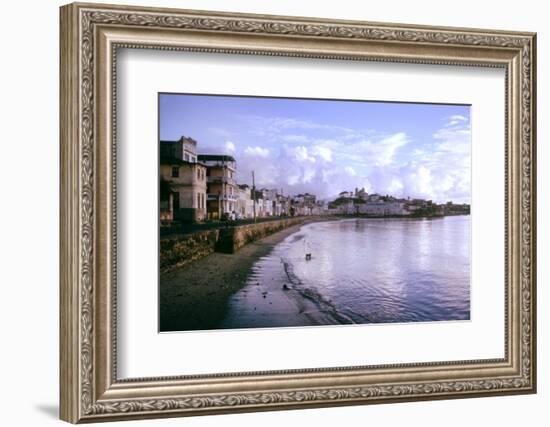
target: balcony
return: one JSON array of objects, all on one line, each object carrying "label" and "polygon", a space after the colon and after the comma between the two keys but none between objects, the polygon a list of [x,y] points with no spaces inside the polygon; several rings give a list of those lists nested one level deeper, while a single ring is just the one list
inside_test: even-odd
[{"label": "balcony", "polygon": [[236,185],[236,183],[235,179],[227,177],[219,176],[209,176],[208,175],[207,180],[208,183],[219,184],[223,183],[231,185]]},{"label": "balcony", "polygon": [[225,200],[235,202],[237,201],[238,197],[237,195],[223,194],[219,194],[209,193],[208,192],[207,197],[209,201],[220,200]]}]

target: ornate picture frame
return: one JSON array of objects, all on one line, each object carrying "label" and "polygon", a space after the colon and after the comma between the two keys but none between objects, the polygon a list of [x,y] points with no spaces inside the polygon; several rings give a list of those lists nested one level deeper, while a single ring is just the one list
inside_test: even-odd
[{"label": "ornate picture frame", "polygon": [[[536,392],[536,115],[536,35],[532,33],[344,21],[76,3],[61,7],[60,122],[61,147],[60,262],[60,351],[61,419],[72,423],[269,410],[531,393]],[[505,327],[504,357],[500,359],[337,367],[193,376],[124,379],[117,378],[116,284],[117,250],[116,227],[116,61],[118,48],[166,50],[405,63],[501,67],[506,73],[505,103],[506,107],[505,214]]]}]

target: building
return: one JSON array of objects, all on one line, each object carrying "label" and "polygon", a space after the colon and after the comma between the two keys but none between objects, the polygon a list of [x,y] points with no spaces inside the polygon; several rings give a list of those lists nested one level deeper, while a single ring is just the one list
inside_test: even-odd
[{"label": "building", "polygon": [[410,214],[406,207],[406,203],[397,201],[386,201],[381,200],[377,201],[368,202],[356,206],[357,213],[362,214],[369,216],[405,216]]},{"label": "building", "polygon": [[258,191],[260,194],[258,198],[259,201],[261,201],[261,206],[262,216],[272,216],[272,201],[270,198],[270,190],[263,188]]},{"label": "building", "polygon": [[465,203],[461,204],[454,204],[454,203],[450,201],[443,205],[442,208],[444,215],[469,215],[470,213],[470,205]]},{"label": "building", "polygon": [[167,158],[178,159],[193,163],[197,163],[197,141],[189,137],[182,136],[178,141],[169,141],[163,140],[160,144],[160,158]]},{"label": "building", "polygon": [[245,219],[254,217],[254,202],[252,198],[252,192],[251,188],[247,184],[243,184],[238,186],[237,195],[238,193],[237,202],[237,207],[236,211],[238,219]]},{"label": "building", "polygon": [[255,203],[256,207],[256,217],[265,217],[266,215],[266,210],[264,205],[266,204],[263,198],[263,193],[259,191],[256,191]]},{"label": "building", "polygon": [[278,200],[280,207],[280,215],[282,216],[286,216],[290,215],[291,199],[289,196],[284,196],[283,194],[279,194],[278,196]]},{"label": "building", "polygon": [[209,219],[220,219],[237,211],[238,189],[235,179],[236,167],[236,160],[231,156],[225,155],[198,154],[198,162],[207,167],[207,215]]},{"label": "building", "polygon": [[195,222],[204,220],[206,216],[207,184],[206,178],[207,172],[206,166],[197,162],[196,141],[183,137],[176,141],[160,141],[160,218],[161,222],[179,221],[184,222]]},{"label": "building", "polygon": [[355,191],[355,198],[357,198],[363,200],[367,200],[369,196],[365,189],[363,188],[360,189],[356,188]]},{"label": "building", "polygon": [[317,203],[315,195],[307,193],[302,194],[298,194],[292,197],[290,201],[291,209],[291,214],[296,215],[311,215],[318,211],[319,206]]}]

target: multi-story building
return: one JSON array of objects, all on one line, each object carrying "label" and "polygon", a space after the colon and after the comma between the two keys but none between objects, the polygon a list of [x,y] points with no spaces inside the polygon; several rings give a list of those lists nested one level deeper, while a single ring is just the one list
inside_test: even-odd
[{"label": "multi-story building", "polygon": [[238,186],[238,190],[237,209],[236,211],[238,218],[242,219],[253,218],[254,214],[254,202],[252,198],[252,191],[249,185],[244,184]]},{"label": "multi-story building", "polygon": [[290,202],[292,209],[293,215],[312,215],[313,213],[318,211],[318,206],[315,195],[306,193],[293,196]]},{"label": "multi-story building", "polygon": [[207,185],[206,178],[207,170],[206,166],[197,162],[196,147],[196,141],[183,137],[176,141],[160,141],[160,221],[168,221],[195,222],[203,220],[206,216],[206,203]]},{"label": "multi-story building", "polygon": [[280,214],[281,216],[285,216],[290,215],[291,199],[289,196],[285,196],[281,194],[278,195],[278,199],[280,206],[280,210],[281,210]]},{"label": "multi-story building", "polygon": [[162,140],[160,144],[160,158],[163,159],[169,158],[182,160],[191,163],[197,163],[197,141],[189,137],[182,136],[178,141],[172,141]]},{"label": "multi-story building", "polygon": [[209,219],[221,219],[226,215],[232,215],[237,209],[237,205],[238,193],[235,179],[236,167],[236,161],[232,156],[226,155],[221,155],[199,154],[198,161],[207,167],[207,182],[208,186],[207,190],[207,214]]},{"label": "multi-story building", "polygon": [[274,216],[274,203],[276,199],[276,190],[269,190],[264,188],[260,190],[261,194],[261,200],[263,201],[262,206],[263,216]]},{"label": "multi-story building", "polygon": [[256,197],[255,201],[256,205],[256,217],[263,217],[267,216],[266,210],[266,206],[267,202],[265,201],[263,197],[263,193],[260,191],[256,191]]}]

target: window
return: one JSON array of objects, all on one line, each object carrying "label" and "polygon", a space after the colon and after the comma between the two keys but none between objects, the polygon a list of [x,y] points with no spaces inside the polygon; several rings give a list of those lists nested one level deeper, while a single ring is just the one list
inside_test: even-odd
[{"label": "window", "polygon": [[172,167],[171,176],[172,178],[176,178],[179,177],[179,167],[175,166],[176,167]]}]

